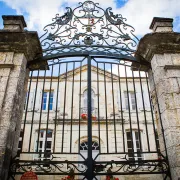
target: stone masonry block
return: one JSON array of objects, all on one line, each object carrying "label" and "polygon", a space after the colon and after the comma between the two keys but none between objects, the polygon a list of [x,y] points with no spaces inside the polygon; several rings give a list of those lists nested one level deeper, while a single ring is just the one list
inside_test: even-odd
[{"label": "stone masonry block", "polygon": [[16,66],[11,70],[10,77],[16,78],[15,77],[19,78],[17,77],[24,77],[26,72],[27,71],[20,66]]},{"label": "stone masonry block", "polygon": [[173,65],[173,63],[171,54],[155,54],[152,59],[151,64],[153,67],[153,71],[156,71],[156,68],[159,67],[164,67],[166,65]]},{"label": "stone masonry block", "polygon": [[0,52],[0,64],[13,64],[12,60],[13,60],[14,53],[12,52]]},{"label": "stone masonry block", "polygon": [[160,97],[158,97],[159,102],[160,106],[160,113],[162,113],[166,110],[169,109],[174,110],[172,109],[180,108],[180,93],[170,93],[166,94],[164,92],[161,96],[160,94]]},{"label": "stone masonry block", "polygon": [[179,180],[180,178],[180,166],[174,168],[170,168],[171,174],[173,180]]},{"label": "stone masonry block", "polygon": [[[26,59],[23,53],[15,53],[14,55],[13,64],[16,66],[22,66],[22,65]],[[26,63],[27,63],[28,62],[26,62]]]},{"label": "stone masonry block", "polygon": [[155,88],[155,86],[153,78],[153,74],[152,70],[149,70],[148,73],[148,77],[150,86],[150,90],[153,91]]},{"label": "stone masonry block", "polygon": [[179,82],[180,78],[170,78],[168,79],[169,83],[169,86],[165,86],[170,88],[163,88],[166,89],[168,90],[168,93],[180,93],[180,80]]},{"label": "stone masonry block", "polygon": [[180,65],[180,54],[171,54],[173,64],[176,65]]},{"label": "stone masonry block", "polygon": [[167,93],[167,89],[163,87],[168,87],[169,85],[169,80],[167,79],[163,79],[159,81],[156,85],[156,91],[158,96],[160,96],[164,93]]},{"label": "stone masonry block", "polygon": [[167,150],[169,161],[171,165],[171,168],[179,167],[180,163],[180,145],[175,145],[177,146],[174,146],[167,148]]},{"label": "stone masonry block", "polygon": [[4,64],[5,62],[6,57],[6,53],[4,52],[0,52],[0,64]]},{"label": "stone masonry block", "polygon": [[4,77],[8,77],[10,73],[11,69],[9,68],[0,68],[0,77],[3,76]]},{"label": "stone masonry block", "polygon": [[6,92],[0,92],[0,115],[1,113],[1,109],[3,104],[5,93]]},{"label": "stone masonry block", "polygon": [[172,93],[171,95],[173,96],[174,104],[176,109],[180,109],[180,93]]},{"label": "stone masonry block", "polygon": [[175,127],[170,127],[164,131],[166,143],[167,148],[178,145],[179,144],[180,146],[180,137],[179,139],[180,135],[180,125],[179,127],[177,126],[173,126]]},{"label": "stone masonry block", "polygon": [[166,76],[170,78],[176,78],[176,77],[180,78],[180,69],[167,69],[166,72]]},{"label": "stone masonry block", "polygon": [[0,147],[4,147],[5,146],[7,137],[8,127],[2,126],[0,126],[0,139],[1,139],[0,143]]},{"label": "stone masonry block", "polygon": [[155,84],[159,83],[160,79],[161,81],[163,76],[163,79],[167,79],[166,71],[165,71],[164,67],[157,67],[155,72],[153,72],[154,78],[154,80]]},{"label": "stone masonry block", "polygon": [[12,52],[7,52],[6,55],[5,64],[13,64],[13,59],[14,53]]},{"label": "stone masonry block", "polygon": [[175,126],[180,126],[180,120],[179,116],[178,112],[179,113],[177,109],[172,109],[174,110],[165,110],[161,115],[161,117],[163,124],[164,129]]},{"label": "stone masonry block", "polygon": [[[3,112],[1,117],[2,121],[1,119],[1,125],[3,125],[3,127],[8,127],[12,124],[11,123],[12,114],[11,114],[8,112]],[[14,118],[14,120],[15,120],[15,119]]]},{"label": "stone masonry block", "polygon": [[14,105],[15,92],[8,92],[8,94],[6,94],[5,100],[3,106],[3,110],[7,112],[12,111],[12,108]]},{"label": "stone masonry block", "polygon": [[[160,82],[156,84],[156,87],[157,95],[160,96],[164,93],[164,94],[167,93],[180,93],[180,89],[178,79],[176,78],[169,78],[167,79],[162,79],[159,81]],[[164,88],[167,87],[169,88]]]},{"label": "stone masonry block", "polygon": [[[162,94],[159,98],[158,96],[158,100],[160,105],[160,110],[159,108],[161,115],[168,107],[169,109],[169,105],[166,99],[167,99],[167,98],[165,94]],[[172,103],[172,102],[171,101],[171,103]]]},{"label": "stone masonry block", "polygon": [[5,92],[7,87],[8,80],[9,78],[8,77],[0,76],[0,92]]}]

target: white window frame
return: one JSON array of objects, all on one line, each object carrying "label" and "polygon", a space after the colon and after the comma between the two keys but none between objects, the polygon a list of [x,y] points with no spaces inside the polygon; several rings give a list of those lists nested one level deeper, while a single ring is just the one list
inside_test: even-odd
[{"label": "white window frame", "polygon": [[[42,103],[42,110],[44,111],[48,111],[48,107],[50,107],[50,104],[53,104],[52,105],[52,109],[49,108],[50,111],[52,111],[53,110],[54,100],[54,90],[49,91],[51,90],[46,90],[42,91],[42,97],[43,95],[42,101],[41,105]],[[43,106],[44,108],[44,101],[43,103],[44,99],[44,93],[47,93],[46,106],[44,110]],[[53,94],[52,97],[53,98],[52,103],[50,103],[49,102],[49,93],[52,93]],[[50,97],[51,99],[51,96]]]},{"label": "white window frame", "polygon": [[[35,152],[39,153],[40,150],[42,153],[44,153],[46,140],[46,133],[46,129],[40,129],[39,138],[39,143],[38,141],[39,145],[38,148],[38,152],[36,151],[37,149],[38,133],[38,131],[36,131],[35,147],[34,150]],[[53,149],[53,130],[49,129],[47,131],[51,131],[52,135],[51,137],[47,137],[47,141],[50,141],[51,143],[51,148],[46,148],[46,150],[50,150],[51,153]],[[46,158],[44,156],[44,155],[45,154],[41,154],[41,157],[37,157],[37,155],[33,158],[36,160],[50,159],[52,157]],[[43,137],[41,137],[41,131],[43,131]],[[42,142],[42,149],[40,146],[40,142]]]},{"label": "white window frame", "polygon": [[[128,110],[129,110],[128,104],[130,106],[130,110],[135,111],[136,109],[135,94],[135,92],[133,91],[129,91],[127,94],[127,91],[124,91],[125,105],[125,109]],[[134,97],[132,97],[132,94],[134,94]],[[129,98],[129,103],[128,100],[128,96]],[[134,103],[132,102],[134,99]]]},{"label": "white window frame", "polygon": [[[88,93],[87,95],[88,89],[86,89],[85,91],[84,89],[83,96],[83,108],[88,109],[87,106],[88,108]],[[91,95],[92,109],[93,111],[95,108],[95,93],[93,89],[91,89]]]},{"label": "white window frame", "polygon": [[[138,149],[136,143],[136,137],[135,133],[137,132],[138,133],[138,137],[139,139],[139,134],[138,130],[134,130],[133,128],[132,132],[129,130],[126,131],[126,139],[127,151],[127,153],[129,148],[128,147],[128,142],[127,144],[128,140],[127,135],[128,131],[129,133],[133,133],[132,134],[133,147],[135,154],[134,155],[134,159],[137,160],[138,160],[138,158],[137,153],[136,153]],[[142,153],[144,148],[143,147],[143,137],[142,139],[143,133],[141,129],[140,131],[141,145],[141,149]],[[145,158],[143,154],[141,154],[141,159],[144,160]],[[140,146],[140,142],[139,140],[139,144]],[[139,148],[140,150],[140,147]]]}]

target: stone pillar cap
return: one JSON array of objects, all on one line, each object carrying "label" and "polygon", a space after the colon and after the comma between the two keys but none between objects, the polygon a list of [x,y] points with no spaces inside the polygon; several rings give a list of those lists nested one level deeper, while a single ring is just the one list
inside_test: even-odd
[{"label": "stone pillar cap", "polygon": [[171,18],[166,18],[158,17],[154,17],[149,28],[153,30],[153,32],[170,32],[174,31],[172,30],[173,24],[172,25],[173,19]]},{"label": "stone pillar cap", "polygon": [[153,29],[154,26],[156,22],[168,22],[172,23],[173,21],[173,19],[171,18],[155,17],[154,17],[149,28],[152,29]]},{"label": "stone pillar cap", "polygon": [[3,25],[4,23],[4,29],[10,31],[23,31],[26,26],[27,28],[27,25],[25,21],[23,16],[21,15],[3,15],[2,18],[4,20]]},{"label": "stone pillar cap", "polygon": [[172,25],[173,19],[169,18],[155,17],[154,17],[151,24],[149,28],[153,30],[153,32],[173,32],[173,23]]}]

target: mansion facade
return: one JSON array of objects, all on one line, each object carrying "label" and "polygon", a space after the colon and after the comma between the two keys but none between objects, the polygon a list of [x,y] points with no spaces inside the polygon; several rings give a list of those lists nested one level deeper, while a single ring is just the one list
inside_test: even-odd
[{"label": "mansion facade", "polygon": [[[44,152],[46,152],[46,158],[53,160],[81,161],[87,158],[88,126],[87,116],[88,106],[88,97],[87,93],[88,88],[87,81],[87,64],[72,70],[67,70],[59,75],[55,74],[55,69],[53,75],[44,75],[39,73],[37,76],[31,75],[27,88],[26,99],[24,107],[24,113],[22,123],[22,130],[18,150],[19,159],[24,160],[44,160],[45,156]],[[112,71],[108,71],[96,66],[91,66],[91,92],[92,126],[92,141],[93,157],[98,161],[134,160],[157,159],[157,153],[155,153],[159,148],[159,144],[156,131],[156,122],[150,100],[149,90],[149,86],[146,75],[142,75],[142,77],[133,76],[125,77],[121,77]],[[135,176],[118,176],[121,180],[136,179],[162,179],[162,175],[139,175]],[[57,180],[63,178],[63,176],[54,175],[38,176],[38,178],[43,180],[50,179]],[[83,179],[80,175],[74,179]],[[105,179],[105,176],[100,177],[96,177],[100,179]],[[79,167],[82,171],[84,167]],[[141,153],[143,152],[151,152],[149,153]]]}]

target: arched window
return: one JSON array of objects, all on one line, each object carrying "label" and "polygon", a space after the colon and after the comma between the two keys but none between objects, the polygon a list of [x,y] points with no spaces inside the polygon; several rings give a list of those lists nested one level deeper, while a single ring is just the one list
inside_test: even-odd
[{"label": "arched window", "polygon": [[[87,89],[86,89],[83,94],[83,108],[86,109],[88,108],[88,93]],[[94,108],[94,104],[95,94],[93,90],[91,88],[91,101],[92,111]]]},{"label": "arched window", "polygon": [[[80,150],[88,150],[88,142],[86,141],[80,144]],[[92,150],[99,150],[99,144],[97,142],[93,141],[92,144]]]}]

